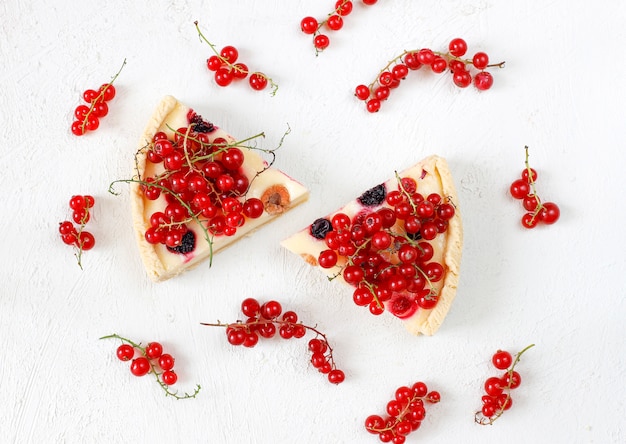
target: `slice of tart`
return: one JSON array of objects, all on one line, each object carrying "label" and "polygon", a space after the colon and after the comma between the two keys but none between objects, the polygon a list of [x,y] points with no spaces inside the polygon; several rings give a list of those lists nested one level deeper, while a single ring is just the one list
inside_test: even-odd
[{"label": "slice of tart", "polygon": [[372,314],[378,315],[387,311],[399,318],[411,333],[431,335],[438,329],[449,310],[456,293],[462,249],[462,226],[455,187],[446,160],[437,156],[430,156],[386,181],[370,189],[337,211],[314,221],[303,230],[282,241],[284,247],[300,256],[309,264],[319,268],[332,280],[339,280],[353,286],[353,300],[357,305],[368,307]]},{"label": "slice of tart", "polygon": [[[211,261],[215,253],[307,199],[308,191],[304,186],[269,164],[261,156],[255,139],[263,134],[243,139],[236,139],[221,128],[211,123],[173,97],[167,95],[157,106],[141,138],[135,160],[135,172],[131,185],[132,216],[140,253],[149,276],[155,281],[166,280],[207,260]],[[263,150],[273,156],[273,150]]]}]

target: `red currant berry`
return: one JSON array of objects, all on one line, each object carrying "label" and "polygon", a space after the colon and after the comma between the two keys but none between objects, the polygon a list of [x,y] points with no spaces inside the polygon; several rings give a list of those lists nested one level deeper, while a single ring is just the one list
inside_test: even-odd
[{"label": "red currant berry", "polygon": [[461,88],[464,88],[470,85],[472,81],[472,78],[470,73],[466,71],[454,71],[453,74],[453,81],[455,85]]},{"label": "red currant berry", "polygon": [[355,89],[355,94],[358,99],[362,100],[366,100],[370,97],[370,92],[369,88],[365,85],[360,84],[362,85],[358,85]]},{"label": "red currant berry", "polygon": [[497,406],[495,402],[491,401],[493,402],[488,402],[483,405],[481,410],[483,415],[488,418],[490,418],[494,416],[497,410]]},{"label": "red currant berry", "polygon": [[322,34],[318,34],[314,39],[314,44],[315,48],[319,51],[323,51],[325,49],[329,46],[330,42],[329,38],[326,35]]},{"label": "red currant berry", "polygon": [[328,374],[328,381],[334,384],[339,384],[345,380],[345,375],[343,371],[338,369],[332,369]]},{"label": "red currant berry", "polygon": [[317,19],[313,18],[315,17],[306,17],[301,20],[301,30],[306,34],[312,34],[316,32],[318,28],[319,25]]},{"label": "red currant berry", "polygon": [[539,201],[536,195],[530,194],[523,198],[523,205],[524,209],[530,212],[535,212],[539,206]]},{"label": "red currant berry", "polygon": [[247,65],[243,63],[237,63],[233,65],[233,70],[232,68],[234,78],[237,79],[243,79],[247,77],[249,72]]},{"label": "red currant berry", "polygon": [[170,354],[164,353],[159,358],[158,360],[160,368],[165,371],[171,370],[174,366],[175,360]]},{"label": "red currant berry", "polygon": [[536,227],[539,222],[539,217],[537,214],[533,213],[526,213],[522,216],[521,221],[522,225],[526,228],[531,229],[535,227]]},{"label": "red currant berry", "polygon": [[442,73],[447,69],[448,65],[448,62],[444,58],[440,56],[436,56],[431,64],[431,70],[435,73],[440,74],[438,73]]},{"label": "red currant berry", "polygon": [[97,102],[94,106],[92,111],[95,116],[99,118],[104,117],[108,114],[108,105],[104,102]]},{"label": "red currant berry", "polygon": [[440,402],[441,398],[440,393],[437,391],[432,391],[426,395],[426,400],[430,403],[436,403]]},{"label": "red currant berry", "polygon": [[92,249],[95,245],[95,237],[90,232],[86,231],[81,231],[78,237],[78,247],[85,251]]},{"label": "red currant berry", "polygon": [[484,385],[485,391],[489,396],[496,397],[502,393],[503,389],[500,378],[495,377],[491,377],[486,380]]},{"label": "red currant berry", "polygon": [[[526,168],[522,171],[521,175],[522,179],[530,183],[536,181],[538,176],[536,171],[532,168]],[[529,171],[530,169],[530,173],[529,175]]]},{"label": "red currant berry", "polygon": [[262,215],[264,211],[264,204],[260,199],[256,198],[249,198],[244,202],[242,211],[245,216],[252,219],[256,219]]},{"label": "red currant berry", "polygon": [[434,61],[435,57],[435,55],[432,50],[431,50],[427,48],[423,48],[425,49],[420,49],[417,54],[417,58],[420,63],[424,65],[429,65]]},{"label": "red currant berry", "polygon": [[75,121],[72,123],[71,130],[72,134],[77,135],[75,136],[80,136],[85,134],[87,130],[85,126],[82,121]]},{"label": "red currant berry", "polygon": [[494,366],[498,369],[503,370],[507,369],[513,362],[512,355],[508,351],[498,350],[492,357],[492,362]]},{"label": "red currant berry", "polygon": [[342,16],[346,16],[350,14],[351,13],[353,8],[353,4],[352,1],[346,0],[337,0],[336,4],[335,5],[335,9],[338,15]]},{"label": "red currant berry", "polygon": [[116,88],[111,84],[104,84],[99,87],[99,92],[102,93],[102,97],[104,101],[108,101],[112,100],[115,97],[116,93]]},{"label": "red currant berry", "polygon": [[272,320],[279,316],[282,312],[282,308],[281,304],[277,301],[272,300],[264,303],[261,307],[260,312],[262,317],[268,320]]},{"label": "red currant berry", "polygon": [[410,52],[404,56],[404,62],[407,67],[412,70],[418,70],[422,65],[419,60],[417,56],[417,53],[414,52]]},{"label": "red currant berry", "polygon": [[227,67],[220,67],[215,73],[214,77],[216,83],[220,86],[225,87],[232,83],[234,76],[231,69]]},{"label": "red currant berry", "polygon": [[162,375],[161,376],[163,383],[169,386],[174,385],[177,381],[178,378],[176,373],[171,370],[167,370],[169,371],[164,371]]},{"label": "red currant berry", "polygon": [[220,57],[221,55],[222,59],[231,64],[234,64],[238,58],[238,51],[234,46],[228,45],[230,46],[225,46],[220,52]]},{"label": "red currant berry", "polygon": [[478,90],[482,91],[490,89],[493,84],[493,77],[490,72],[485,71],[477,73],[474,79],[474,85]]},{"label": "red currant berry", "polygon": [[395,79],[400,80],[405,79],[408,74],[408,68],[406,65],[402,64],[396,64],[392,69],[392,73]]},{"label": "red currant berry", "polygon": [[326,26],[331,30],[336,31],[341,29],[343,25],[343,20],[341,16],[337,14],[338,15],[332,15],[328,18],[326,22]]},{"label": "red currant berry", "polygon": [[511,389],[517,389],[521,384],[521,378],[520,374],[516,371],[514,371],[505,373],[501,380],[502,387],[507,387]]},{"label": "red currant berry", "polygon": [[366,102],[367,111],[371,113],[374,113],[379,111],[380,110],[381,102],[379,99],[373,98],[375,99],[371,99]]},{"label": "red currant berry", "polygon": [[467,43],[461,38],[455,38],[450,41],[449,47],[449,51],[452,56],[457,57],[462,57],[467,51]]},{"label": "red currant berry", "polygon": [[216,71],[224,64],[222,60],[216,55],[213,55],[207,59],[207,68],[211,71]]},{"label": "red currant berry", "polygon": [[88,106],[84,105],[78,105],[74,112],[74,116],[79,120],[83,120],[88,113],[89,113],[90,109]]},{"label": "red currant berry", "polygon": [[530,194],[530,187],[527,181],[521,179],[517,179],[511,184],[510,189],[510,193],[513,198],[518,199],[522,199]]},{"label": "red currant berry", "polygon": [[127,344],[121,344],[117,349],[116,354],[119,360],[123,361],[127,361],[131,360],[134,356],[135,350],[131,345]]},{"label": "red currant berry", "polygon": [[376,4],[378,0],[362,0],[363,4],[368,5],[372,5]]},{"label": "red currant berry", "polygon": [[163,348],[161,344],[157,342],[152,342],[147,345],[145,355],[150,359],[155,359],[159,358],[162,354],[163,352]]},{"label": "red currant berry", "polygon": [[333,250],[324,250],[319,254],[318,259],[318,263],[320,267],[325,268],[330,268],[334,267],[337,263],[338,258],[337,253]]},{"label": "red currant berry", "polygon": [[149,361],[146,357],[142,356],[133,360],[131,364],[130,369],[131,373],[136,376],[143,376],[150,372],[151,369]]},{"label": "red currant berry", "polygon": [[64,221],[59,224],[59,232],[61,235],[72,234],[76,233],[76,230],[72,222],[68,221]]},{"label": "red currant berry", "polygon": [[249,83],[252,88],[253,89],[258,91],[266,88],[268,84],[268,78],[263,74],[259,72],[254,72],[256,73],[251,74],[249,79]]},{"label": "red currant berry", "polygon": [[96,91],[92,89],[87,89],[83,94],[83,98],[86,102],[90,104],[98,97],[99,93]]},{"label": "red currant berry", "polygon": [[545,202],[539,214],[539,217],[541,221],[547,224],[552,224],[556,222],[560,216],[560,209],[555,203],[551,202]]},{"label": "red currant berry", "polygon": [[489,62],[489,58],[487,54],[483,52],[478,52],[473,56],[472,60],[472,64],[473,64],[475,68],[480,70],[484,69],[488,66]]}]

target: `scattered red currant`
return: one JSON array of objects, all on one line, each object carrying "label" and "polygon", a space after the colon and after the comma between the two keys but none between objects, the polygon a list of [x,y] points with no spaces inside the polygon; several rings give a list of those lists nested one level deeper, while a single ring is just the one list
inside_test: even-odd
[{"label": "scattered red currant", "polygon": [[116,90],[113,84],[121,72],[126,63],[125,59],[119,70],[114,76],[110,82],[102,85],[98,90],[88,89],[83,94],[83,98],[87,105],[78,105],[73,112],[76,119],[71,126],[71,131],[74,135],[79,136],[83,135],[89,131],[95,131],[99,126],[99,119],[108,114],[108,107],[107,102],[115,98]]},{"label": "scattered red currant", "polygon": [[368,432],[378,435],[379,439],[383,442],[404,443],[407,435],[419,428],[426,415],[426,409],[425,404],[432,404],[440,402],[440,394],[436,391],[429,391],[425,383],[421,382],[417,382],[411,386],[402,386],[396,389],[394,398],[386,404],[386,415],[371,415],[366,418],[365,423],[365,427]]},{"label": "scattered red currant", "polygon": [[[404,51],[393,59],[382,69],[374,80],[368,85],[361,84],[356,87],[355,94],[358,99],[365,101],[368,112],[373,113],[379,111],[383,101],[389,97],[391,90],[397,88],[406,77],[410,71],[418,70],[423,66],[430,67],[431,71],[438,74],[449,70],[454,84],[461,88],[466,88],[473,83],[478,90],[482,91],[490,89],[493,84],[493,75],[485,69],[493,67],[504,68],[504,62],[490,65],[487,54],[480,52],[476,53],[471,60],[463,58],[467,51],[467,43],[462,38],[453,38],[448,45],[448,52],[438,52],[425,48]],[[473,66],[478,72],[473,77],[469,68]]]},{"label": "scattered red currant", "polygon": [[[63,242],[68,245],[74,246],[77,250],[76,255],[79,267],[82,269],[82,253],[95,247],[95,238],[92,233],[88,232],[85,227],[90,218],[90,211],[93,207],[95,203],[95,199],[90,195],[75,195],[70,198],[69,206],[72,211],[72,218],[74,222],[66,220],[59,224],[59,233]],[[78,224],[78,229],[74,224]]]},{"label": "scattered red currant", "polygon": [[217,327],[225,327],[227,340],[231,345],[252,348],[257,344],[260,338],[270,339],[278,334],[282,339],[301,338],[306,335],[307,330],[315,333],[316,337],[311,339],[308,343],[308,349],[311,354],[310,363],[321,373],[326,375],[329,382],[335,384],[341,384],[345,379],[345,373],[336,367],[333,355],[333,350],[328,342],[327,337],[315,327],[309,326],[298,321],[298,316],[293,310],[283,311],[282,305],[277,301],[271,300],[262,304],[254,298],[245,298],[241,304],[241,311],[247,318],[246,322],[239,321],[229,324],[219,323],[202,323],[202,325]]},{"label": "scattered red currant", "polygon": [[526,168],[521,172],[521,177],[512,182],[509,188],[510,195],[517,200],[521,200],[524,208],[527,212],[521,218],[522,225],[526,228],[531,229],[535,227],[541,222],[549,225],[554,223],[560,218],[560,210],[557,204],[550,202],[542,202],[539,197],[536,191],[535,184],[538,175],[536,170],[530,167],[529,162],[528,146],[525,147],[526,155],[525,162]]},{"label": "scattered red currant", "polygon": [[512,406],[511,390],[517,388],[521,383],[521,377],[518,372],[514,370],[523,353],[535,345],[531,344],[515,355],[515,359],[508,351],[499,350],[493,355],[491,360],[494,367],[499,370],[507,370],[502,376],[494,376],[487,378],[484,384],[485,394],[482,398],[483,405],[480,411],[475,412],[475,422],[484,425],[491,424]]},{"label": "scattered red currant", "polygon": [[[327,16],[324,20],[320,21],[314,17],[308,16],[303,18],[300,23],[300,29],[305,34],[313,36],[313,44],[317,55],[324,50],[330,45],[330,37],[321,31],[327,31],[334,32],[343,28],[345,17],[352,12],[354,4],[353,0],[336,0],[335,7]],[[378,0],[362,0],[363,5],[374,5]]]},{"label": "scattered red currant", "polygon": [[[171,396],[177,399],[184,399],[195,398],[201,388],[198,384],[192,393],[185,393],[181,395],[170,390],[170,386],[174,385],[178,379],[177,374],[173,371],[174,363],[174,358],[169,354],[163,352],[163,346],[158,342],[151,342],[145,347],[126,338],[120,336],[116,334],[101,337],[100,339],[118,339],[123,342],[117,349],[116,353],[118,358],[122,361],[131,361],[130,368],[130,373],[138,377],[144,376],[150,373],[154,374],[158,383],[165,392],[167,396]],[[140,355],[135,357],[137,351]]]},{"label": "scattered red currant", "polygon": [[226,46],[218,51],[217,47],[207,39],[201,31],[197,21],[194,23],[200,38],[209,45],[214,54],[207,59],[207,68],[214,73],[214,79],[217,85],[224,87],[228,86],[234,81],[248,78],[248,83],[253,90],[260,91],[266,89],[269,83],[271,87],[271,95],[273,96],[277,93],[278,85],[269,77],[261,72],[256,72],[250,73],[248,66],[243,63],[234,63],[238,60],[239,54],[238,49],[231,45]]}]

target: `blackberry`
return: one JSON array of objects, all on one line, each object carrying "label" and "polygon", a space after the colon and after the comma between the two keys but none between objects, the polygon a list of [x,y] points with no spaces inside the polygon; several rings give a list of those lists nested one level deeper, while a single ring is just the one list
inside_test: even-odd
[{"label": "blackberry", "polygon": [[310,232],[312,236],[316,238],[321,240],[325,238],[328,232],[332,231],[332,225],[330,220],[323,218],[319,218],[312,223],[310,227]]},{"label": "blackberry", "polygon": [[175,247],[167,247],[170,252],[181,254],[186,254],[191,252],[195,249],[196,239],[195,233],[191,230],[189,230],[183,235],[182,239],[181,244]]},{"label": "blackberry", "polygon": [[357,199],[362,205],[371,207],[379,205],[384,202],[386,195],[386,190],[384,184],[380,184],[366,191],[359,197]]},{"label": "blackberry", "polygon": [[193,126],[193,130],[199,133],[208,133],[212,132],[216,129],[213,124],[209,122],[204,120],[200,115],[196,114],[191,118],[191,123]]}]

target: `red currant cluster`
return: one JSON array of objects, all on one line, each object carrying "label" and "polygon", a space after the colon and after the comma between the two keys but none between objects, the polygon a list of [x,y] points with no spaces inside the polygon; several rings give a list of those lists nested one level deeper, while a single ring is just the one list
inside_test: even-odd
[{"label": "red currant cluster", "polygon": [[[188,114],[189,126],[178,128],[170,138],[165,132],[157,132],[150,143],[144,148],[148,163],[159,165],[160,171],[139,181],[144,195],[148,200],[156,200],[163,195],[167,203],[163,211],[155,211],[150,218],[150,227],[145,233],[146,240],[152,244],[164,244],[174,253],[185,254],[195,250],[196,236],[187,225],[194,220],[204,230],[207,241],[214,236],[233,236],[248,219],[256,219],[266,212],[271,213],[281,211],[276,202],[289,204],[289,193],[281,186],[270,187],[261,198],[245,198],[251,181],[243,171],[244,155],[242,148],[255,150],[255,146],[247,146],[243,143],[264,135],[262,133],[240,142],[234,142],[213,134],[215,127],[191,110]],[[263,150],[272,154],[274,150]]]},{"label": "red currant cluster", "polygon": [[543,203],[537,194],[535,187],[535,182],[537,178],[537,171],[530,167],[528,159],[528,148],[526,145],[526,159],[525,161],[526,167],[521,174],[521,178],[514,181],[510,186],[510,195],[516,199],[522,200],[523,207],[528,212],[523,215],[521,220],[522,224],[525,228],[532,229],[540,222],[547,224],[553,224],[560,218],[560,210],[557,204],[550,202]]},{"label": "red currant cluster", "polygon": [[511,390],[520,386],[521,382],[521,375],[513,369],[519,361],[523,353],[535,345],[531,344],[518,353],[514,358],[508,351],[498,350],[492,357],[492,364],[496,369],[507,371],[503,375],[489,377],[485,382],[484,386],[486,394],[482,396],[483,405],[481,411],[476,412],[475,417],[475,421],[482,425],[491,424],[512,406]]},{"label": "red currant cluster", "polygon": [[[201,388],[198,384],[192,394],[186,393],[180,395],[175,392],[170,391],[169,387],[173,385],[177,382],[178,378],[177,374],[173,371],[175,360],[171,354],[163,353],[163,345],[158,342],[151,342],[145,347],[130,340],[122,337],[116,334],[105,336],[99,339],[120,339],[123,343],[117,348],[116,353],[118,359],[125,362],[131,361],[130,370],[133,375],[139,377],[144,376],[152,372],[156,376],[156,380],[166,393],[166,396],[171,396],[177,399],[195,398]],[[138,351],[139,356],[135,357]]]},{"label": "red currant cluster", "polygon": [[71,131],[74,135],[79,136],[83,135],[88,131],[95,131],[99,126],[99,119],[106,116],[109,110],[107,103],[115,97],[116,91],[113,83],[120,73],[126,63],[125,59],[122,66],[110,82],[100,86],[99,90],[88,89],[84,91],[83,98],[86,103],[77,106],[74,112],[75,121],[71,124]]},{"label": "red currant cluster", "polygon": [[[353,9],[353,2],[349,0],[337,0],[335,4],[335,9],[321,22],[312,16],[308,16],[302,19],[300,24],[302,32],[309,35],[313,35],[313,43],[317,53],[327,48],[331,41],[327,35],[322,33],[323,29],[331,31],[338,31],[343,27],[344,21],[344,17],[350,14]],[[377,0],[362,0],[362,4],[369,5],[377,4]]]},{"label": "red currant cluster", "polygon": [[337,213],[329,219],[319,218],[310,227],[311,234],[318,239],[323,239],[328,248],[322,251],[317,258],[318,265],[324,268],[341,267],[336,276],[341,275],[346,282],[356,288],[353,293],[353,300],[357,306],[367,306],[372,314],[379,315],[387,308],[393,314],[401,318],[411,317],[417,309],[433,309],[440,298],[435,283],[441,281],[445,273],[444,265],[433,260],[434,250],[430,242],[447,230],[449,222],[455,215],[455,207],[449,200],[435,193],[424,196],[418,192],[416,179],[405,177],[398,180],[398,189],[387,192],[383,183],[359,196],[358,201],[366,207],[373,207],[377,209],[361,211],[352,219],[344,213]]},{"label": "red currant cluster", "polygon": [[[92,233],[84,229],[86,224],[90,219],[90,209],[93,208],[95,201],[93,196],[89,195],[73,195],[69,202],[69,207],[73,210],[72,217],[73,221],[65,220],[59,224],[59,232],[63,241],[65,244],[75,246],[78,250],[77,257],[79,266],[82,268],[81,257],[82,259],[82,252],[92,249],[95,244],[95,238]],[[74,224],[78,224],[78,229]]]},{"label": "red currant cluster", "polygon": [[[392,90],[398,87],[403,79],[405,79],[411,70],[417,70],[424,66],[429,66],[432,71],[438,74],[449,70],[455,85],[461,88],[465,88],[473,82],[478,90],[489,90],[493,83],[493,75],[485,69],[492,67],[503,67],[505,63],[489,64],[489,56],[483,52],[476,52],[471,59],[463,59],[467,51],[467,44],[462,38],[454,38],[449,44],[449,50],[445,53],[433,51],[427,48],[411,50],[406,50],[391,60],[379,73],[375,80],[368,85],[361,84],[356,87],[355,94],[357,98],[366,102],[367,110],[372,113],[379,111],[382,102],[388,99]],[[472,77],[469,66],[471,66],[480,71]]]},{"label": "red currant cluster", "polygon": [[397,389],[395,393],[395,398],[389,401],[386,407],[387,415],[383,417],[379,415],[370,415],[365,421],[365,427],[368,432],[378,435],[381,442],[392,442],[395,444],[401,444],[405,442],[406,436],[419,428],[426,415],[426,411],[424,402],[432,403],[436,403],[440,402],[440,394],[436,391],[429,391],[425,383],[421,382],[417,382],[411,386],[402,386]]},{"label": "red currant cluster", "polygon": [[216,323],[218,324],[204,323],[201,325],[225,327],[228,342],[235,346],[254,347],[258,342],[260,337],[268,339],[274,337],[277,332],[282,339],[301,338],[305,336],[308,329],[317,335],[307,343],[309,350],[312,354],[311,359],[312,364],[321,373],[326,374],[330,383],[337,384],[343,382],[345,378],[344,372],[336,367],[333,356],[333,350],[330,346],[325,335],[314,327],[298,322],[298,315],[293,311],[283,311],[281,304],[277,301],[271,300],[261,304],[254,298],[246,298],[241,305],[241,311],[247,318],[245,322],[239,321],[230,324]]},{"label": "red currant cluster", "polygon": [[248,82],[251,88],[258,91],[264,90],[270,84],[272,91],[272,96],[276,94],[278,86],[270,77],[261,72],[250,72],[246,64],[238,62],[239,53],[236,47],[229,45],[224,47],[219,51],[203,34],[199,28],[198,22],[194,22],[200,37],[204,41],[210,46],[214,54],[207,59],[207,68],[214,73],[214,78],[217,85],[224,87],[228,86],[234,81],[248,78]]}]

